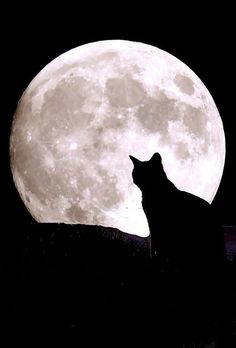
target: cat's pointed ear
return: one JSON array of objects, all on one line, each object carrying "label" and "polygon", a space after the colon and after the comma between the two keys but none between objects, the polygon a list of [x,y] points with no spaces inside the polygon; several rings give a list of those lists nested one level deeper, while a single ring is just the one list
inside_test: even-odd
[{"label": "cat's pointed ear", "polygon": [[157,153],[154,153],[151,159],[150,160],[150,161],[160,164],[162,164],[162,159],[159,153],[155,152]]},{"label": "cat's pointed ear", "polygon": [[130,155],[129,156],[134,165],[135,166],[136,165],[138,165],[142,162],[140,161],[136,158]]}]

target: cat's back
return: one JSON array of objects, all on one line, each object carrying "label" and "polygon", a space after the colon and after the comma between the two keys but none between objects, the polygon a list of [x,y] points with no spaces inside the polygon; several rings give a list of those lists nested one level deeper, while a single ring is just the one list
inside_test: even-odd
[{"label": "cat's back", "polygon": [[177,191],[173,196],[173,202],[176,206],[176,210],[181,210],[183,215],[185,215],[186,219],[191,219],[196,216],[197,218],[198,216],[198,221],[202,219],[200,218],[206,219],[210,217],[211,213],[211,207],[209,203],[203,199],[190,193],[183,191],[177,190]]},{"label": "cat's back", "polygon": [[179,233],[185,235],[186,238],[192,240],[196,244],[204,239],[205,243],[207,242],[207,239],[211,239],[216,232],[216,228],[220,228],[218,218],[215,213],[211,205],[206,201],[201,198],[187,192],[183,191],[178,191],[173,196],[173,200],[171,204],[172,215],[174,219],[172,220],[176,227]]},{"label": "cat's back", "polygon": [[223,260],[224,258],[224,240],[221,222],[216,210],[206,201],[194,195],[183,191],[179,191],[177,196],[176,205],[176,223],[178,235],[182,235],[188,246],[191,246],[191,253],[207,259],[209,256],[216,260],[216,258]]}]

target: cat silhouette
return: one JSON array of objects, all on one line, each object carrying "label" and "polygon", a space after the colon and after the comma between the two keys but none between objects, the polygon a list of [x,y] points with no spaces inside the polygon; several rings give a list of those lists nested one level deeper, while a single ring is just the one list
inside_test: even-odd
[{"label": "cat silhouette", "polygon": [[166,290],[166,297],[169,290],[176,299],[176,305],[186,318],[182,326],[189,324],[192,317],[192,328],[200,330],[211,316],[211,322],[218,318],[223,297],[224,276],[226,256],[223,230],[219,219],[212,206],[204,200],[190,193],[179,190],[167,177],[162,164],[162,159],[159,153],[155,153],[149,161],[141,161],[133,156],[129,156],[134,166],[132,173],[133,181],[142,192],[142,206],[149,225],[151,245],[151,259],[155,269],[165,274],[169,285]]}]

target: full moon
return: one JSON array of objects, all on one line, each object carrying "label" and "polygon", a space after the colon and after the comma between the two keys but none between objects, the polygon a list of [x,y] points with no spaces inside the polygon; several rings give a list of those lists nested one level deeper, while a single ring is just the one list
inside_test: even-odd
[{"label": "full moon", "polygon": [[225,158],[225,140],[223,126],[219,113],[211,95],[201,80],[189,67],[172,55],[160,49],[143,43],[120,40],[107,40],[86,44],[73,49],[61,55],[48,64],[31,82],[20,99],[13,120],[10,141],[10,162],[15,185],[24,203],[31,214],[38,222],[57,222],[61,223],[98,225],[117,228],[124,232],[144,236],[149,234],[148,224],[141,204],[141,193],[132,180],[133,165],[128,155],[132,155],[142,160],[148,160],[156,151],[161,154],[165,171],[169,179],[180,189],[201,197],[210,203],[217,191],[222,175]]}]

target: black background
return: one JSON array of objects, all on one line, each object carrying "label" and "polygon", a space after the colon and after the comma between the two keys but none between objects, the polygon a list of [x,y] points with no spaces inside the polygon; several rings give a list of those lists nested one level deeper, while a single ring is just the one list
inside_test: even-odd
[{"label": "black background", "polygon": [[[6,8],[2,8],[0,25],[1,41],[1,102],[0,135],[1,149],[0,164],[2,237],[0,246],[2,285],[3,292],[1,306],[7,327],[19,327],[26,338],[31,329],[38,329],[37,340],[41,333],[42,329],[54,327],[57,331],[61,328],[79,328],[82,323],[85,328],[89,322],[92,328],[97,326],[102,335],[104,327],[100,313],[104,311],[104,301],[107,315],[105,337],[115,321],[115,341],[121,332],[120,319],[115,319],[116,313],[121,312],[122,321],[129,330],[130,321],[134,320],[133,330],[137,330],[136,323],[141,317],[141,328],[151,333],[147,317],[151,318],[155,312],[150,303],[150,281],[148,272],[149,264],[146,257],[148,253],[140,241],[135,241],[136,245],[127,248],[127,243],[122,241],[119,232],[115,241],[111,240],[112,232],[78,225],[65,227],[52,224],[31,224],[32,218],[22,202],[14,186],[9,165],[9,139],[11,123],[18,101],[30,82],[43,67],[53,59],[70,49],[89,42],[110,39],[122,39],[142,42],[156,46],[177,57],[194,71],[208,88],[218,108],[223,122],[226,139],[226,163],[221,184],[213,203],[218,208],[223,223],[227,225],[236,225],[235,203],[236,190],[235,181],[236,176],[235,115],[235,49],[235,25],[233,9],[221,4],[207,10],[206,3],[191,2],[186,5],[173,7],[171,3],[164,5],[157,2],[128,4],[111,2],[105,5],[90,3],[83,5],[78,2],[58,2],[49,8],[48,4],[33,2],[24,6],[12,3]],[[230,288],[234,297],[234,319],[236,315],[235,266],[233,267],[229,278],[235,283]],[[139,341],[140,330],[130,334]],[[163,295],[160,289],[160,298],[162,303]],[[141,284],[137,293],[137,285],[140,281]],[[91,316],[95,324],[91,325]],[[110,311],[113,319],[109,319]],[[153,330],[155,336],[156,325]]]},{"label": "black background", "polygon": [[235,183],[236,171],[235,161],[236,157],[235,134],[235,100],[234,96],[235,82],[234,25],[232,15],[232,9],[220,6],[208,10],[201,4],[179,8],[163,8],[158,4],[154,7],[140,6],[129,10],[125,4],[118,7],[114,4],[104,7],[92,5],[83,7],[79,4],[69,5],[65,8],[59,5],[53,10],[45,6],[33,5],[25,8],[13,6],[14,11],[9,10],[4,11],[5,19],[1,24],[1,54],[3,59],[1,75],[2,88],[0,137],[1,143],[1,180],[4,200],[3,218],[18,221],[27,221],[31,218],[22,203],[14,187],[9,168],[9,156],[8,152],[10,128],[14,112],[21,95],[35,75],[48,63],[59,55],[74,47],[93,41],[111,39],[123,39],[143,42],[160,48],[174,55],[190,67],[201,79],[212,95],[222,118],[226,139],[226,161],[222,181],[214,202],[220,211],[223,223],[227,225],[236,224],[236,216],[234,206],[234,199],[236,195]]}]

